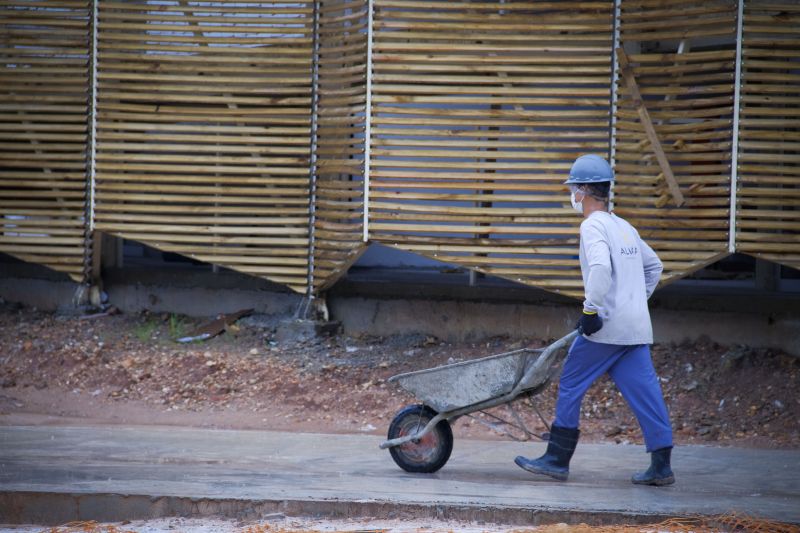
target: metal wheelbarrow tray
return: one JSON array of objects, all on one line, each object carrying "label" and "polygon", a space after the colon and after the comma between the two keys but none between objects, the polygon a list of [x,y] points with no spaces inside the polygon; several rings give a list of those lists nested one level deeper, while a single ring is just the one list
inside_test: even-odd
[{"label": "metal wheelbarrow tray", "polygon": [[[440,413],[454,410],[472,405],[504,395],[512,391],[521,380],[529,361],[533,361],[544,350],[538,349],[522,349],[491,356],[393,376],[387,381],[397,383],[401,388],[414,395],[416,399]],[[527,388],[536,388],[538,379]]]},{"label": "metal wheelbarrow tray", "polygon": [[[554,373],[569,344],[578,335],[576,330],[543,349],[522,349],[486,357],[393,376],[388,381],[397,383],[400,387],[414,395],[422,404],[407,407],[398,413],[390,426],[388,439],[379,446],[383,449],[389,448],[394,461],[405,470],[413,472],[432,472],[441,468],[448,459],[452,448],[452,434],[449,423],[462,416],[510,403],[524,395],[535,395],[546,385]],[[521,427],[494,417],[531,435],[517,414],[511,410]]]}]

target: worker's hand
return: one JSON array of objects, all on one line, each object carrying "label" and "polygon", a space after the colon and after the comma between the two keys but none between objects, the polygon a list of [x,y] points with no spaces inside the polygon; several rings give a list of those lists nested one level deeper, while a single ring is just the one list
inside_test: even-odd
[{"label": "worker's hand", "polygon": [[580,334],[583,334],[589,336],[595,333],[601,329],[603,325],[602,319],[597,312],[591,312],[584,310],[576,326]]}]

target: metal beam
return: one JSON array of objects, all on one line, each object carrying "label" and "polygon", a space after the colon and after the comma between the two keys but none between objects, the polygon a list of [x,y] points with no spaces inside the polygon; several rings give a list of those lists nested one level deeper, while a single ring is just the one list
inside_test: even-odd
[{"label": "metal beam", "polygon": [[740,110],[740,101],[742,78],[741,66],[742,60],[744,0],[738,0],[735,73],[733,120],[731,163],[730,201],[729,238],[728,251],[733,254],[736,250],[736,219],[738,176],[738,157]]},{"label": "metal beam", "polygon": [[96,165],[96,135],[97,89],[97,50],[98,0],[92,0],[90,13],[89,54],[89,73],[88,88],[89,92],[86,158],[86,177],[85,190],[84,225],[83,282],[89,284],[98,283],[100,268],[99,234],[96,239],[94,234],[95,222],[95,187]]},{"label": "metal beam", "polygon": [[319,95],[319,56],[320,14],[319,9],[321,1],[314,1],[313,6],[312,40],[311,105],[311,121],[309,185],[309,223],[308,236],[309,240],[308,259],[308,282],[307,294],[309,298],[313,297],[314,277],[315,233],[316,207],[317,165],[318,123]]},{"label": "metal beam", "polygon": [[94,231],[95,192],[96,166],[97,100],[97,81],[98,17],[98,2],[101,0],[92,0],[91,39],[91,55],[90,59],[91,69],[90,74],[91,78],[90,95],[90,120],[89,143],[89,186],[87,202],[88,206],[89,230],[90,232]]},{"label": "metal beam", "polygon": [[[618,59],[616,50],[621,47],[620,40],[620,32],[621,0],[614,0],[612,18],[613,36],[612,40],[611,63],[610,112],[609,153],[609,163],[614,169],[616,154],[616,137],[617,133],[616,128],[617,122],[616,115],[618,104],[618,85],[619,81],[618,70]],[[609,193],[609,209],[613,211],[614,203],[614,189],[613,184]]]},{"label": "metal beam", "polygon": [[366,92],[365,114],[364,179],[364,189],[363,202],[364,208],[363,231],[363,241],[368,243],[369,237],[369,189],[370,185],[371,145],[371,127],[372,93],[373,57],[373,25],[374,11],[373,0],[367,0],[367,37]]}]

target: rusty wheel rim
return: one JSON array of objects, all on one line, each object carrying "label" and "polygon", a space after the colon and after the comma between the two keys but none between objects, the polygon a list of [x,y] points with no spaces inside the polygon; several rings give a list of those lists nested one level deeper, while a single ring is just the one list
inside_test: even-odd
[{"label": "rusty wheel rim", "polygon": [[[440,444],[440,440],[435,429],[434,429],[419,439],[415,439],[399,446],[400,451],[409,461],[420,464],[428,463],[433,461],[438,453]],[[414,434],[424,427],[429,421],[428,417],[413,416],[409,416],[402,422],[398,436],[401,437]]]}]

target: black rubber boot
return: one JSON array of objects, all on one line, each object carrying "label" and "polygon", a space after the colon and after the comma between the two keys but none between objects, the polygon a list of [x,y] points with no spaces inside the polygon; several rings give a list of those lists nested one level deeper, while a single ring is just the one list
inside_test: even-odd
[{"label": "black rubber boot", "polygon": [[671,485],[676,481],[670,465],[671,453],[671,447],[657,449],[651,453],[651,462],[650,466],[646,471],[635,474],[632,478],[632,483],[637,484],[659,486]]},{"label": "black rubber boot", "polygon": [[515,463],[528,472],[545,475],[561,481],[566,481],[569,473],[569,463],[576,447],[580,433],[578,429],[565,428],[553,425],[551,431],[546,453],[538,459],[528,459],[522,456],[515,457]]}]

